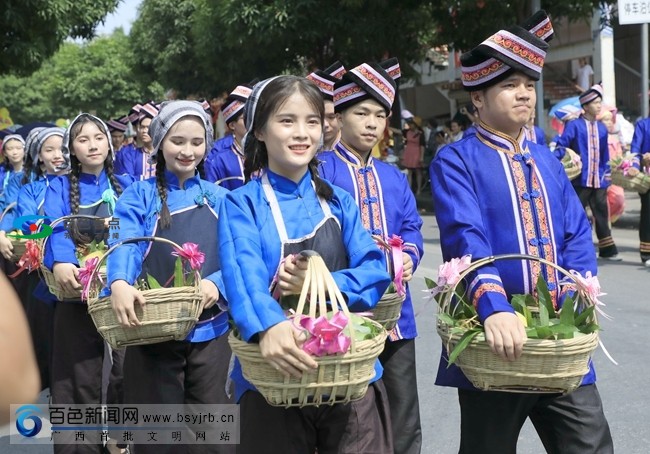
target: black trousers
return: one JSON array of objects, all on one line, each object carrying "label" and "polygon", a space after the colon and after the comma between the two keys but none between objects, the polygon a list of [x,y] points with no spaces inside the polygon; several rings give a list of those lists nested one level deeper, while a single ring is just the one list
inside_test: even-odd
[{"label": "black trousers", "polygon": [[390,407],[390,412],[394,449],[394,454],[420,454],[422,445],[422,435],[420,417],[416,370],[415,339],[405,339],[392,342],[387,340],[384,349],[379,358],[384,369],[382,379],[385,386]]},{"label": "black trousers", "polygon": [[[70,404],[92,404],[97,405],[101,404],[102,384],[102,366],[104,354],[104,341],[98,333],[85,304],[60,302],[55,305],[54,316],[54,328],[51,387],[51,406]],[[85,437],[84,444],[54,444],[54,454],[88,454],[101,452],[101,438]],[[75,437],[73,431],[63,431],[58,439],[64,439],[69,436]]]},{"label": "black trousers", "polygon": [[554,394],[531,394],[458,390],[461,413],[461,437],[460,454],[515,454],[518,436],[526,418],[530,418],[548,454],[614,454],[613,443],[608,424],[603,412],[602,404],[596,385],[586,385],[566,395]]},{"label": "black trousers", "polygon": [[609,214],[607,202],[607,188],[594,188],[574,186],[574,187],[584,208],[588,205],[591,209],[593,215],[597,238],[598,238],[599,255],[602,257],[609,257],[617,254],[618,252],[611,234],[611,228],[609,222]]},{"label": "black trousers", "polygon": [[[195,343],[172,341],[148,345],[127,347],[124,359],[124,404],[228,404],[235,403],[227,395],[225,391],[231,352],[227,339],[229,335],[225,334],[211,341]],[[235,445],[155,445],[131,445],[132,451],[137,454],[147,453],[162,454],[167,453],[213,454],[234,453],[236,449]]]},{"label": "black trousers", "polygon": [[244,393],[239,402],[241,419],[239,454],[277,454],[281,453],[302,454],[358,454],[392,454],[393,450],[388,405],[385,388],[379,379],[370,385],[366,394],[362,399],[346,404],[324,405],[319,407],[287,408],[270,406],[259,392],[251,391]]},{"label": "black trousers", "polygon": [[650,259],[650,191],[644,194],[640,194],[641,206],[639,229],[640,249],[641,260],[645,262],[646,260]]}]

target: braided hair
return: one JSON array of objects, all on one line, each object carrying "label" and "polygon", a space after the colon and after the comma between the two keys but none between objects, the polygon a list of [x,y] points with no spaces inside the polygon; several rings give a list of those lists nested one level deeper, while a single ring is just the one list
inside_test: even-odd
[{"label": "braided hair", "polygon": [[[306,78],[294,76],[280,76],[269,82],[260,94],[253,121],[253,125],[246,125],[248,130],[244,146],[244,176],[246,182],[250,181],[252,174],[268,166],[268,151],[265,143],[258,140],[254,133],[263,130],[271,117],[284,102],[296,92],[300,93],[314,109],[318,114],[322,126],[324,122],[324,105],[321,92],[315,84]],[[318,170],[318,160],[314,155],[308,166],[317,195],[329,202],[333,196],[333,191],[330,185],[320,178]],[[246,108],[250,108],[248,102]]]},{"label": "braided hair", "polygon": [[21,181],[21,185],[26,185],[32,181],[32,173],[35,173],[34,180],[38,180],[44,173],[40,165],[35,165],[31,157],[32,156],[27,155],[25,162],[23,166],[23,175]]}]

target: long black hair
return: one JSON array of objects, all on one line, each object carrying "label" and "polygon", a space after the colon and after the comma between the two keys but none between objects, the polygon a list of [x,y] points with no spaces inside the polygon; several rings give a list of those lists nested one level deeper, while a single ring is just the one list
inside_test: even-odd
[{"label": "long black hair", "polygon": [[[249,181],[254,173],[268,166],[268,152],[265,143],[260,141],[255,137],[255,133],[263,131],[272,115],[278,110],[287,99],[295,93],[301,93],[313,109],[318,113],[322,126],[325,118],[324,105],[322,95],[317,86],[306,78],[294,76],[280,76],[269,82],[259,95],[252,126],[246,125],[248,130],[244,148],[245,159],[244,164],[244,172],[245,180]],[[308,166],[318,196],[330,201],[334,193],[331,186],[319,177],[318,170],[318,161],[314,155]]]}]

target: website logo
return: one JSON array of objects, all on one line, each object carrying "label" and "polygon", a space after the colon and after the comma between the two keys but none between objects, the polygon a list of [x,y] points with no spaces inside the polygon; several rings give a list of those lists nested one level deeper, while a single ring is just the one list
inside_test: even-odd
[{"label": "website logo", "polygon": [[[23,405],[16,410],[16,427],[19,433],[24,436],[30,438],[36,436],[41,430],[43,424],[40,418],[43,414],[37,406],[33,405]],[[26,420],[31,420],[33,423],[33,427],[28,429],[25,425]]]},{"label": "website logo", "polygon": [[28,215],[26,216],[21,216],[14,219],[13,226],[14,229],[22,233],[24,225],[27,225],[31,233],[26,235],[19,233],[12,233],[5,235],[8,237],[18,239],[37,239],[44,238],[52,234],[53,228],[42,221],[47,220],[54,219],[48,216],[34,215]]}]

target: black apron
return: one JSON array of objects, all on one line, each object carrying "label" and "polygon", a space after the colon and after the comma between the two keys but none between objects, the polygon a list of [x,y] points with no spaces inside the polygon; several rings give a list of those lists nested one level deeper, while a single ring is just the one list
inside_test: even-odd
[{"label": "black apron", "polygon": [[342,238],[341,228],[338,219],[333,216],[329,206],[325,200],[318,198],[325,216],[321,222],[315,227],[313,231],[303,237],[291,239],[288,236],[277,198],[266,173],[262,178],[262,186],[270,206],[272,215],[281,241],[281,258],[285,258],[291,254],[296,254],[304,250],[313,250],[319,253],[330,272],[348,268],[349,262],[347,251]]},{"label": "black apron", "polygon": [[90,205],[79,205],[78,215],[96,216],[103,219],[101,220],[83,219],[76,219],[72,221],[77,227],[80,233],[91,241],[95,240],[97,242],[108,241],[109,229],[104,223],[103,218],[108,218],[113,215],[109,203],[100,200]]},{"label": "black apron", "polygon": [[[171,225],[167,228],[160,230],[157,223],[151,236],[164,238],[174,242],[180,246],[190,238],[199,246],[199,250],[205,254],[205,260],[201,270],[201,278],[220,270],[220,264],[218,254],[218,240],[216,224],[217,215],[206,202],[202,204],[190,206],[170,213],[172,218]],[[152,242],[147,250],[144,261],[141,278],[146,278],[147,273],[151,275],[163,286],[174,273],[175,257],[170,254],[173,250],[170,245],[159,242]],[[199,318],[199,322],[212,319],[223,311],[216,304],[202,312]],[[213,226],[213,228],[204,228],[207,226]],[[192,231],[196,232],[193,236]]]}]

